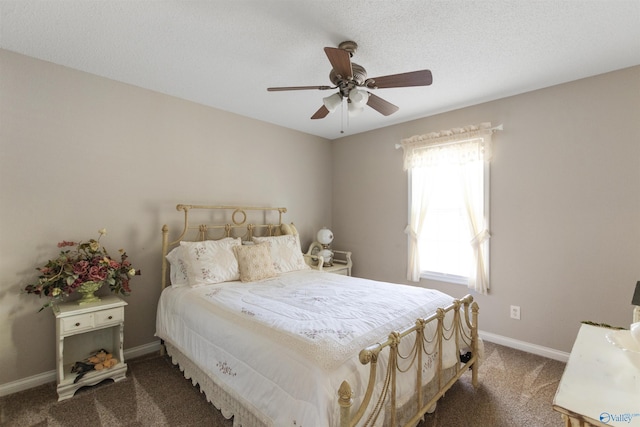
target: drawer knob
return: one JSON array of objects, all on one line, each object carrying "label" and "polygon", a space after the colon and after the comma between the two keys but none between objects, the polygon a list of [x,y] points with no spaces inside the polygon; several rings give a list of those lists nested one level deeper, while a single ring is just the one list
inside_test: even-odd
[{"label": "drawer knob", "polygon": [[75,324],[76,327],[80,326],[80,322],[78,322],[76,323]]},{"label": "drawer knob", "polygon": [[113,316],[111,315],[107,318],[110,320],[114,319],[113,318]]}]

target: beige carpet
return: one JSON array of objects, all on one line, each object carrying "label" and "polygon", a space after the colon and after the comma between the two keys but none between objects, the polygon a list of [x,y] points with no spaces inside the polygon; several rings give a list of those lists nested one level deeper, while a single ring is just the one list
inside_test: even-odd
[{"label": "beige carpet", "polygon": [[[168,359],[156,354],[127,361],[129,368],[127,379],[118,383],[106,382],[97,386],[79,390],[74,398],[58,403],[54,383],[48,384],[0,398],[0,426],[105,426],[193,426],[232,427],[232,422],[225,419],[181,373]],[[486,342],[485,359],[481,367],[479,377],[481,385],[476,391],[472,386],[469,372],[439,401],[436,412],[427,417],[420,427],[468,427],[525,426],[529,427],[562,426],[560,416],[551,409],[552,400],[565,365],[559,362]]]}]

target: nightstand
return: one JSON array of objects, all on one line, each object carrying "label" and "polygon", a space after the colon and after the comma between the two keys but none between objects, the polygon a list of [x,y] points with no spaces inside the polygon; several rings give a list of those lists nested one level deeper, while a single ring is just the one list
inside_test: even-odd
[{"label": "nightstand", "polygon": [[303,254],[307,264],[314,269],[350,276],[352,268],[351,252],[345,251],[332,250],[333,254],[333,265],[329,266],[320,265],[318,261],[318,252],[322,247],[318,242],[313,242],[310,246],[306,254]]},{"label": "nightstand", "polygon": [[[56,319],[56,361],[58,402],[72,397],[79,388],[96,384],[106,379],[111,379],[116,382],[126,378],[127,365],[124,361],[123,348],[124,307],[128,304],[116,296],[105,296],[98,302],[80,305],[76,302],[61,303],[53,308]],[[115,366],[98,371],[93,370],[84,375],[81,379],[74,383],[77,373],[71,373],[71,366],[76,362],[83,361],[100,349],[104,349],[119,361]]]},{"label": "nightstand", "polygon": [[351,252],[345,251],[340,251],[334,250],[333,253],[334,253],[333,264],[332,266],[323,266],[320,270],[349,276],[351,276],[352,263],[351,258]]}]

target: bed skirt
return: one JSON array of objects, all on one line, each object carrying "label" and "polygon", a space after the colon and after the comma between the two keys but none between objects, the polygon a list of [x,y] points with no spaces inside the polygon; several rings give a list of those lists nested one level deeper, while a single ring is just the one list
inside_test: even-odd
[{"label": "bed skirt", "polygon": [[[168,342],[164,342],[167,354],[171,357],[172,363],[178,366],[186,379],[190,379],[194,386],[198,385],[208,402],[212,403],[227,420],[233,418],[233,427],[273,427],[269,421],[262,418],[259,414],[255,413],[231,394],[214,382],[204,371]],[[402,425],[416,413],[417,407],[415,400],[410,400],[397,411],[399,424]],[[423,386],[423,396],[434,396],[438,391],[437,381],[432,381]],[[456,375],[456,366],[444,370],[443,379],[445,383]],[[388,425],[388,419],[385,419],[385,426]],[[336,393],[336,405],[338,405]],[[435,407],[430,412],[435,411]]]},{"label": "bed skirt", "polygon": [[266,420],[261,419],[258,414],[254,413],[250,410],[237,399],[217,384],[199,367],[175,347],[165,341],[164,343],[167,353],[171,358],[172,362],[178,366],[186,379],[190,379],[194,386],[198,385],[201,391],[205,396],[208,402],[212,403],[222,414],[227,419],[233,418],[233,427],[271,427]]}]

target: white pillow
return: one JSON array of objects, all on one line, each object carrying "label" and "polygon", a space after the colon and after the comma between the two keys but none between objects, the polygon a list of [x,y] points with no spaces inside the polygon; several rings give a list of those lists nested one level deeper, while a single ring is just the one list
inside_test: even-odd
[{"label": "white pillow", "polygon": [[305,269],[310,267],[305,263],[300,244],[299,236],[297,235],[287,235],[263,237],[253,237],[255,243],[263,243],[269,245],[272,258],[275,270],[279,273],[283,273]]},{"label": "white pillow", "polygon": [[171,285],[177,287],[189,285],[188,278],[188,265],[185,259],[182,246],[178,246],[169,252],[166,257],[170,264],[170,279]]},{"label": "white pillow", "polygon": [[241,245],[241,238],[225,238],[220,240],[210,240],[198,242],[181,242],[180,244],[183,249],[183,254],[187,262],[187,268],[189,285],[193,287],[224,282],[226,281],[239,280],[239,276],[238,263],[233,251],[233,247]]}]

